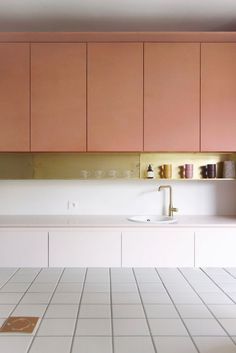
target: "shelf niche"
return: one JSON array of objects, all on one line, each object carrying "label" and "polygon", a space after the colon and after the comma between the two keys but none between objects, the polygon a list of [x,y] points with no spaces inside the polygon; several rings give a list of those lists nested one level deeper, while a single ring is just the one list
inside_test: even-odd
[{"label": "shelf niche", "polygon": [[[236,161],[236,153],[0,153],[0,180],[28,180],[32,179],[47,180],[51,179],[64,180],[76,180],[88,179],[92,180],[105,179],[141,179],[146,180],[146,171],[149,164],[152,164],[155,174],[155,180],[186,181],[217,181],[236,180],[234,179],[222,179],[222,171],[223,161],[228,160]],[[203,179],[201,175],[201,167],[213,163],[217,163],[217,178],[213,179]],[[194,174],[193,179],[185,179],[181,177],[181,167],[187,163],[194,164]],[[172,164],[172,179],[162,179],[160,176],[160,167],[164,164]]]}]

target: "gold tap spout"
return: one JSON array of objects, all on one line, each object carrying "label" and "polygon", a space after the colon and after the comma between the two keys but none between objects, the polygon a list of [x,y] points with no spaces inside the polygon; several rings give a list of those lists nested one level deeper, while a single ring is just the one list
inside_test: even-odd
[{"label": "gold tap spout", "polygon": [[169,189],[169,211],[168,213],[169,217],[173,217],[174,213],[174,212],[178,212],[178,209],[174,207],[173,206],[173,200],[172,187],[169,185],[161,185],[160,187],[159,185],[158,191],[162,191],[160,190],[167,188]]}]

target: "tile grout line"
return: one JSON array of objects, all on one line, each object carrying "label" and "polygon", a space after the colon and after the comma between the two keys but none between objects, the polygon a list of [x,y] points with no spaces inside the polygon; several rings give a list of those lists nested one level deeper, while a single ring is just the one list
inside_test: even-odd
[{"label": "tile grout line", "polygon": [[84,274],[84,279],[82,287],[80,299],[78,305],[77,315],[76,316],[74,329],[73,331],[71,345],[69,353],[72,353],[75,339],[75,336],[78,324],[79,317],[82,301],[83,296],[84,292],[88,270],[88,268],[86,268],[85,275]]},{"label": "tile grout line", "polygon": [[[24,292],[24,294],[23,294],[18,302],[14,307],[14,309],[10,312],[8,316],[12,316],[10,315],[15,311],[18,306],[18,305],[22,305],[20,303],[21,301],[25,296],[28,292],[29,289],[32,285],[36,279],[42,271],[42,267],[36,276],[35,276],[33,280]],[[26,282],[21,282],[24,283]],[[19,291],[18,293],[20,293]]]},{"label": "tile grout line", "polygon": [[5,283],[1,286],[0,285],[0,289],[1,289],[13,278],[16,273],[20,271],[20,268],[17,268],[13,274],[5,281],[7,282],[3,282]]},{"label": "tile grout line", "polygon": [[200,353],[200,351],[197,346],[188,328],[181,315],[180,316],[180,312],[176,304],[172,298],[164,282],[164,281],[158,271],[156,267],[155,270],[165,289],[168,295],[178,314],[180,319],[186,330],[192,342],[198,353]]},{"label": "tile grout line", "polygon": [[134,269],[133,267],[132,269],[133,273],[138,292],[141,302],[145,317],[146,321],[150,336],[155,353],[158,353],[158,351],[155,344],[154,339],[152,334],[151,329],[148,318],[144,304],[141,294],[137,279]]},{"label": "tile grout line", "polygon": [[[184,274],[182,272],[178,267],[178,270],[190,286],[201,300],[206,307],[224,331],[228,337],[232,341],[235,346],[236,344],[236,343],[228,333],[219,320],[215,315],[206,302],[202,299],[198,293]],[[201,268],[200,269],[201,271]]]},{"label": "tile grout line", "polygon": [[218,287],[216,288],[219,288],[222,293],[223,291],[223,294],[229,298],[235,305],[236,303],[223,289],[222,289],[213,278],[210,277],[206,271],[201,268],[200,269],[211,281],[212,282]]},{"label": "tile grout line", "polygon": [[229,274],[233,279],[236,279],[236,276],[235,276],[229,271],[225,268],[222,268],[225,272]]},{"label": "tile grout line", "polygon": [[[21,300],[23,299],[25,295],[28,291],[28,290],[31,286],[33,282],[31,280],[30,284],[24,292],[9,292],[11,293],[15,293],[13,294],[20,293],[24,293],[20,298],[18,302],[15,304],[11,304],[15,306],[14,307],[9,313],[8,316],[9,318],[12,314],[20,304]],[[15,271],[15,272],[9,279],[5,284],[5,285],[9,282],[11,278],[13,278],[16,273],[20,271],[20,268],[17,268],[19,269]],[[36,276],[34,277],[33,281],[34,281],[42,270],[41,268],[40,270]],[[8,292],[1,292],[4,293],[10,293]],[[18,282],[12,282],[15,283],[20,283]],[[26,282],[21,282],[24,283],[28,283]],[[10,303],[9,305],[11,305]]]},{"label": "tile grout line", "polygon": [[52,293],[49,301],[46,305],[46,307],[43,315],[42,316],[37,329],[33,336],[32,340],[27,350],[26,349],[26,353],[30,353],[31,348],[34,342],[38,331],[42,323],[48,308],[51,303],[53,297],[59,284],[62,277],[65,271],[65,268],[64,268],[61,273],[56,283],[56,285]]},{"label": "tile grout line", "polygon": [[111,323],[112,339],[112,353],[116,352],[115,351],[114,338],[114,333],[113,316],[113,309],[112,292],[112,287],[111,272],[111,268],[109,268],[109,272],[110,286],[110,302],[111,318]]}]

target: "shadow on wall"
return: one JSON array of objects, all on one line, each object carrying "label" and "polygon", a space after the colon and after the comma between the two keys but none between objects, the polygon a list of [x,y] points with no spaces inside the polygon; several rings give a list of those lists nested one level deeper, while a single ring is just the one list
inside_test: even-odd
[{"label": "shadow on wall", "polygon": [[[236,215],[236,187],[235,181],[226,181],[228,182],[218,180],[213,184],[214,191],[212,194],[212,198],[215,199],[210,201],[214,203],[215,210],[214,214],[219,215]],[[234,191],[235,195],[233,198],[232,196],[232,190]],[[229,214],[229,210],[231,210],[230,212]]]}]

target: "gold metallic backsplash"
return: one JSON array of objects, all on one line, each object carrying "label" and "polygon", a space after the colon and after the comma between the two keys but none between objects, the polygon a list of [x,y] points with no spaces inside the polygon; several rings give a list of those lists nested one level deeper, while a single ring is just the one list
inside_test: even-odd
[{"label": "gold metallic backsplash", "polygon": [[1,153],[0,156],[0,179],[80,179],[131,178],[139,178],[140,168],[139,162],[141,156],[137,153],[67,153]]},{"label": "gold metallic backsplash", "polygon": [[194,179],[201,179],[201,167],[209,163],[217,163],[218,167],[218,177],[221,177],[220,162],[227,160],[236,160],[236,153],[229,154],[211,153],[0,153],[0,179],[130,179],[145,178],[148,164],[152,164],[156,178],[160,179],[160,167],[164,164],[172,164],[172,178],[176,180],[181,178],[181,167],[188,162],[194,164]]}]

